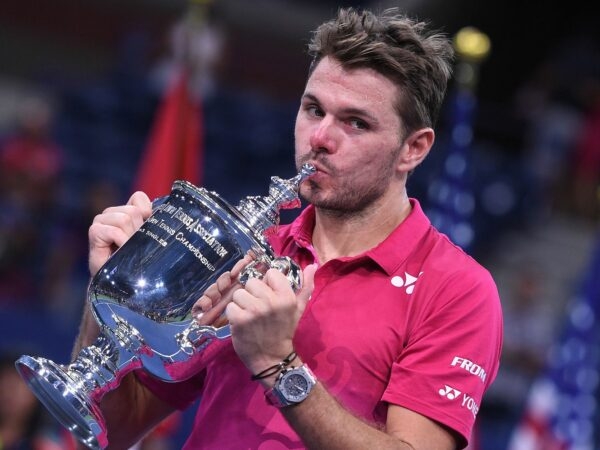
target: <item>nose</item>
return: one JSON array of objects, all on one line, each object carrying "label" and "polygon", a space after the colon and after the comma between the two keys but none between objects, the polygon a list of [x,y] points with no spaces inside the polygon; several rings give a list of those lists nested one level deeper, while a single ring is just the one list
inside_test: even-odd
[{"label": "nose", "polygon": [[314,128],[310,136],[310,145],[313,152],[320,152],[324,151],[330,153],[335,152],[336,146],[335,131],[333,121],[330,117],[324,117]]}]

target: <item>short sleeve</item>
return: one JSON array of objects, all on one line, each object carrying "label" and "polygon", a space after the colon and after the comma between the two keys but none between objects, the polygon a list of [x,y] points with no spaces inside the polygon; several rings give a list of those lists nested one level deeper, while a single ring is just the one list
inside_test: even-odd
[{"label": "short sleeve", "polygon": [[455,430],[464,440],[460,443],[463,447],[467,445],[484,393],[495,377],[498,369],[502,339],[502,317],[500,303],[495,284],[486,269],[478,267],[474,270],[457,272],[438,283],[417,300],[422,303],[410,324],[410,330],[405,347],[393,365],[389,383],[383,396],[383,400],[412,410]]}]

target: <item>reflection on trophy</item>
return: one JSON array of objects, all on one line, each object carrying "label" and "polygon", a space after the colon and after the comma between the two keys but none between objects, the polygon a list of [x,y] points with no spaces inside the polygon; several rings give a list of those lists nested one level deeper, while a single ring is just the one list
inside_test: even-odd
[{"label": "reflection on trophy", "polygon": [[88,301],[102,332],[93,344],[81,350],[75,360],[66,367],[40,357],[21,356],[16,363],[17,369],[39,399],[60,422],[73,433],[76,438],[91,449],[104,449],[108,444],[106,426],[98,405],[103,395],[116,388],[127,373],[141,368],[159,379],[169,382],[182,381],[201,371],[203,350],[213,342],[230,336],[229,325],[222,324],[224,305],[220,303],[196,317],[192,311],[195,303],[220,275],[232,269],[237,262],[249,254],[252,258],[238,277],[242,285],[250,277],[259,277],[271,267],[285,272],[295,290],[300,287],[300,268],[288,258],[277,258],[266,239],[279,223],[279,210],[300,207],[298,192],[300,184],[316,170],[308,164],[302,167],[298,175],[288,180],[272,177],[268,195],[264,197],[246,197],[235,209],[217,194],[183,181],[176,181],[169,196],[156,200],[153,212],[143,225],[106,263],[93,278],[88,289]]}]

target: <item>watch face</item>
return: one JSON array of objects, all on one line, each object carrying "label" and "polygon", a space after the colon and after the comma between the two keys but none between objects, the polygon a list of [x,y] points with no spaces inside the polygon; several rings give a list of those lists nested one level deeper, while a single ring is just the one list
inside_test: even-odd
[{"label": "watch face", "polygon": [[299,373],[291,373],[284,375],[281,384],[281,391],[283,395],[288,401],[297,402],[303,400],[310,390],[308,381],[305,376]]}]

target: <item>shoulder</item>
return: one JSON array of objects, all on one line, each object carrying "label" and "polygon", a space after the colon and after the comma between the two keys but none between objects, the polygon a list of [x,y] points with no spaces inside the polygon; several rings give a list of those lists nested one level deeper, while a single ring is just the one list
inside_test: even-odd
[{"label": "shoulder", "polygon": [[426,249],[426,253],[423,258],[423,265],[446,279],[452,279],[456,282],[461,281],[468,283],[477,282],[496,286],[490,272],[480,263],[476,259],[450,240],[447,236],[431,226],[427,237],[428,245],[421,246]]},{"label": "shoulder", "polygon": [[432,226],[424,243],[414,252],[418,255],[414,262],[417,266],[411,269],[410,273],[419,273],[419,290],[415,292],[424,311],[443,311],[453,317],[472,317],[475,313],[496,321],[502,315],[500,298],[495,280],[489,270],[435,229]]}]

